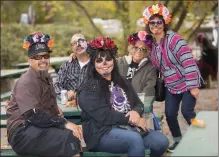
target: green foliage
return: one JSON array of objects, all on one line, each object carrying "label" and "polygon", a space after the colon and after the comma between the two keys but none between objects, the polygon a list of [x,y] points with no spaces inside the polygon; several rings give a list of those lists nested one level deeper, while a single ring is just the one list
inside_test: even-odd
[{"label": "green foliage", "polygon": [[[53,56],[67,56],[71,54],[71,51],[70,40],[73,34],[77,33],[81,33],[85,35],[87,39],[87,40],[91,40],[98,36],[89,25],[87,25],[83,27],[73,27],[72,25],[68,24],[53,24],[35,25],[35,26],[23,24],[8,24],[3,26],[1,29],[1,69],[4,68],[12,68],[12,65],[18,63],[24,62],[28,60],[27,53],[27,52],[23,47],[23,41],[24,37],[29,35],[31,33],[37,31],[49,34],[50,35],[54,38],[54,45],[52,49],[53,50],[52,55]],[[119,38],[113,38],[115,41],[116,45],[120,48],[119,50],[119,54],[123,54],[124,49],[122,49],[123,43],[123,39]]]}]

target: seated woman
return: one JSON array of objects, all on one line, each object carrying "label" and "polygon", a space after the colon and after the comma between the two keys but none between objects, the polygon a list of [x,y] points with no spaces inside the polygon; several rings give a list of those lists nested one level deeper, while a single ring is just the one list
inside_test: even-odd
[{"label": "seated woman", "polygon": [[155,94],[155,89],[154,87],[156,83],[156,77],[157,79],[156,71],[148,57],[151,50],[151,41],[152,40],[145,38],[150,36],[144,31],[139,31],[139,32],[132,34],[128,37],[128,41],[129,45],[130,55],[127,56],[119,57],[117,61],[120,74],[124,77],[126,77],[131,83],[134,88],[135,92],[140,93],[145,93],[145,96],[154,96]]},{"label": "seated woman", "polygon": [[90,56],[90,62],[87,77],[78,90],[78,103],[82,111],[81,117],[82,119],[83,134],[88,150],[93,151],[116,153],[126,153],[130,156],[145,156],[145,149],[151,149],[151,156],[161,156],[167,149],[169,143],[166,136],[153,130],[148,129],[145,119],[141,118],[143,111],[143,105],[129,81],[121,76],[119,73],[115,57],[117,52],[117,47],[111,39],[99,37],[97,39],[90,42],[87,49],[87,52]]}]

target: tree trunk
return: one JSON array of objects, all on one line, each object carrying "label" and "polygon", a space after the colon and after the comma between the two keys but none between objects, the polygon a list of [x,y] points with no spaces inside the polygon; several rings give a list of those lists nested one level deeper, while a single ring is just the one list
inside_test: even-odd
[{"label": "tree trunk", "polygon": [[[192,37],[196,34],[199,29],[201,25],[204,21],[208,14],[207,11],[202,18],[200,20],[198,25],[190,35],[189,34],[188,41],[191,40]],[[212,8],[211,10],[212,12],[216,10],[214,9],[217,9],[218,5],[218,1]]]},{"label": "tree trunk", "polygon": [[182,24],[186,17],[187,12],[188,12],[187,8],[183,6],[183,12],[182,10],[181,14],[179,18],[179,21],[173,30],[174,32],[178,32],[178,31],[180,28]]},{"label": "tree trunk", "polygon": [[97,28],[93,21],[91,16],[83,5],[79,4],[81,3],[77,1],[71,1],[74,3],[84,12],[88,19],[91,24],[96,31],[101,35],[103,35],[103,34],[98,27]]},{"label": "tree trunk", "polygon": [[124,54],[128,54],[127,47],[128,49],[128,43],[127,39],[130,32],[130,26],[129,11],[129,3],[131,2],[127,1],[117,1],[115,0],[115,4],[117,8],[117,14],[121,16],[118,16],[118,17],[121,21],[123,25],[124,33],[123,35],[124,39],[124,50],[125,50]]}]

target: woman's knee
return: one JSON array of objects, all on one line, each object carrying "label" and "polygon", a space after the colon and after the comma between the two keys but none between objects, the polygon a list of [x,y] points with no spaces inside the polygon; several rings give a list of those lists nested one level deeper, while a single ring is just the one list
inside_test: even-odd
[{"label": "woman's knee", "polygon": [[146,136],[145,140],[145,144],[147,148],[148,147],[150,148],[152,153],[155,154],[159,155],[158,156],[163,154],[165,152],[169,145],[169,141],[167,137],[163,134],[155,131],[151,131],[151,134],[150,132],[148,139]]}]

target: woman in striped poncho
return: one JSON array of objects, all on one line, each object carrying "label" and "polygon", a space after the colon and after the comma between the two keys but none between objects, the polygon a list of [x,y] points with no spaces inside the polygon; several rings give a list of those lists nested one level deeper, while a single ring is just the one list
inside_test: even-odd
[{"label": "woman in striped poncho", "polygon": [[171,16],[168,10],[165,6],[159,4],[155,4],[146,8],[143,13],[144,21],[146,24],[146,29],[148,33],[152,34],[153,40],[151,58],[153,65],[158,68],[161,72],[164,79],[165,85],[165,109],[166,119],[171,132],[175,142],[168,150],[172,153],[181,139],[182,135],[180,129],[177,118],[180,102],[182,101],[181,111],[188,124],[190,125],[192,120],[196,115],[194,111],[195,104],[197,99],[199,95],[199,88],[201,84],[201,76],[199,70],[187,44],[185,40],[181,36],[174,32],[168,30],[168,24],[171,20]]}]

